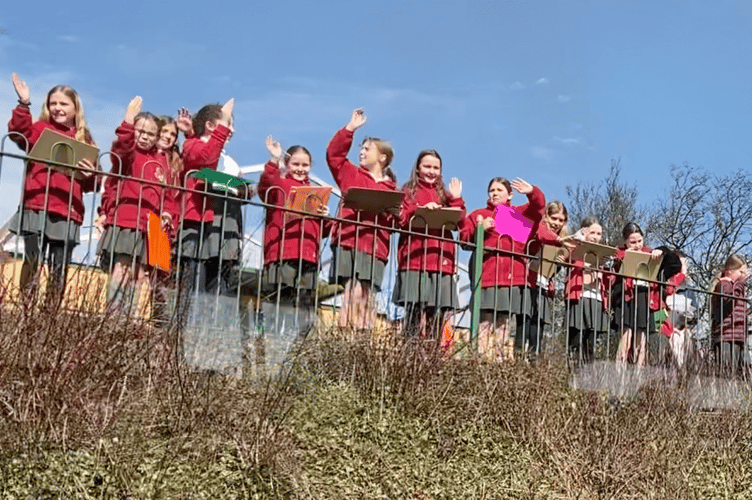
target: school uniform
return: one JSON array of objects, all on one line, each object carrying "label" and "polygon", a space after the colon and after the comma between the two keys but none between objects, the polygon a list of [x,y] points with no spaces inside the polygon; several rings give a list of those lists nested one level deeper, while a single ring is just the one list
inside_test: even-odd
[{"label": "school uniform", "polygon": [[[582,344],[585,360],[591,359],[594,352],[595,344],[597,335],[605,333],[608,329],[609,321],[608,305],[609,301],[609,280],[596,276],[592,282],[585,284],[585,263],[581,260],[574,260],[570,268],[565,287],[566,308],[568,312],[567,317],[568,345],[571,352],[579,352]],[[587,272],[600,273],[600,269],[592,269]]]},{"label": "school uniform", "polygon": [[[532,313],[532,298],[531,289],[535,286],[536,273],[529,267],[526,256],[528,244],[515,241],[508,235],[500,235],[494,226],[484,232],[484,246],[482,270],[480,278],[481,284],[481,309],[507,314],[515,314],[529,317]],[[537,225],[542,219],[545,206],[545,197],[537,187],[533,187],[533,191],[527,195],[528,203],[515,208],[534,223],[533,231],[537,230]],[[462,241],[473,243],[478,216],[485,218],[495,218],[496,206],[489,201],[486,207],[476,210],[465,218],[461,226],[460,236]]]},{"label": "school uniform", "polygon": [[[220,124],[212,132],[207,142],[195,137],[186,140],[183,145],[182,157],[183,161],[183,185],[188,189],[183,193],[182,210],[181,254],[183,258],[203,260],[222,255],[223,260],[239,260],[240,246],[238,233],[242,228],[237,221],[225,221],[224,227],[225,235],[222,234],[222,217],[226,215],[224,194],[216,194],[210,197],[205,194],[211,190],[203,180],[187,174],[207,168],[216,170],[221,156],[222,149],[230,134],[230,129]],[[228,201],[229,213],[233,215],[236,211]],[[224,235],[231,237],[223,241]]]},{"label": "school uniform", "polygon": [[442,206],[461,209],[464,217],[465,205],[462,197],[454,198],[445,191],[446,201],[440,199],[435,186],[419,179],[413,193],[409,187],[402,188],[405,194],[402,205],[400,220],[400,227],[418,234],[400,234],[398,245],[398,272],[392,298],[393,303],[401,306],[416,305],[433,309],[453,309],[458,307],[456,268],[456,244],[450,241],[443,241],[435,238],[453,239],[451,230],[414,228],[416,209],[430,203],[437,203]]},{"label": "school uniform", "polygon": [[[613,325],[618,331],[627,328],[651,333],[655,332],[654,312],[660,309],[661,304],[660,289],[658,284],[637,279],[629,278],[622,278],[612,289],[613,295],[612,304],[614,312]],[[626,254],[626,247],[617,247],[615,260],[621,264]],[[646,253],[652,253],[652,248],[645,246],[640,251]]]},{"label": "school uniform", "polygon": [[[271,294],[281,288],[282,290],[301,289],[311,291],[315,289],[321,241],[329,226],[319,218],[311,216],[290,218],[285,222],[286,211],[267,206],[264,239],[264,269],[262,279],[262,292]],[[261,201],[268,205],[284,207],[293,188],[311,186],[309,179],[297,180],[290,177],[282,177],[278,163],[270,160],[265,166],[258,183],[258,193]]]},{"label": "school uniform", "polygon": [[738,366],[744,362],[743,351],[747,341],[748,329],[748,314],[746,296],[746,281],[742,278],[735,280],[721,277],[714,289],[715,294],[711,298],[711,312],[712,340],[718,362],[724,365]]},{"label": "school uniform", "polygon": [[143,264],[148,263],[147,242],[148,226],[150,214],[160,217],[165,210],[165,189],[161,184],[166,183],[169,173],[166,157],[153,148],[149,151],[142,151],[136,147],[135,128],[133,124],[123,122],[116,130],[117,139],[113,143],[111,150],[112,173],[124,177],[109,176],[105,183],[105,189],[99,209],[99,214],[105,216],[104,224],[105,230],[99,245],[100,253],[109,259],[118,254],[127,256]]},{"label": "school uniform", "polygon": [[[368,224],[364,225],[342,222],[334,222],[331,240],[333,256],[330,273],[330,282],[344,284],[351,279],[357,279],[367,283],[376,290],[380,290],[381,284],[389,254],[390,228],[393,222],[393,216],[387,213],[375,214],[363,211],[357,211],[341,205],[338,212],[338,218]],[[394,181],[389,178],[377,180],[365,169],[354,165],[347,158],[353,139],[353,132],[343,128],[335,134],[327,149],[327,162],[334,178],[344,196],[351,187],[356,187],[387,191],[397,191]]]},{"label": "school uniform", "polygon": [[[36,268],[43,258],[47,248],[49,248],[49,262],[55,289],[62,290],[65,285],[68,265],[71,259],[74,247],[80,242],[80,231],[85,211],[82,193],[94,191],[97,184],[96,176],[92,175],[84,179],[79,178],[39,162],[29,162],[25,171],[23,198],[17,211],[11,219],[9,226],[11,232],[24,238],[24,252],[26,262]],[[76,129],[63,126],[53,121],[33,121],[29,108],[24,106],[17,106],[13,111],[11,119],[8,124],[9,136],[26,153],[30,152],[45,129],[49,129],[75,139]]]},{"label": "school uniform", "polygon": [[[536,283],[532,291],[532,301],[533,309],[528,327],[524,335],[517,334],[516,339],[516,348],[520,351],[527,349],[533,352],[538,351],[541,338],[539,333],[547,325],[551,324],[553,320],[553,299],[555,295],[555,285],[553,279],[537,273]],[[557,235],[550,231],[542,220],[537,226],[532,238],[528,245],[528,255],[537,255],[545,245],[561,247],[562,245]]]},{"label": "school uniform", "polygon": [[[66,243],[71,251],[80,241],[80,227],[83,223],[84,211],[83,193],[94,191],[96,184],[96,176],[91,176],[85,179],[76,178],[72,179],[70,175],[40,162],[30,162],[26,170],[24,182],[24,193],[21,207],[11,220],[10,231],[21,236],[38,235],[52,241]],[[75,139],[76,129],[63,126],[53,121],[33,121],[30,111],[27,107],[19,106],[14,109],[8,125],[9,136],[19,147],[27,152],[31,150],[45,129],[49,129]]]}]

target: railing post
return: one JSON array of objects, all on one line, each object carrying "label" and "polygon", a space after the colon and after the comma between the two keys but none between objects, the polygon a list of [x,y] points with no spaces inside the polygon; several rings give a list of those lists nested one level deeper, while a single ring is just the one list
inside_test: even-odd
[{"label": "railing post", "polygon": [[475,247],[473,259],[473,266],[471,280],[471,308],[472,312],[471,319],[471,349],[474,354],[477,354],[478,348],[478,334],[480,319],[481,292],[484,237],[485,228],[482,223],[477,225],[475,235]]}]

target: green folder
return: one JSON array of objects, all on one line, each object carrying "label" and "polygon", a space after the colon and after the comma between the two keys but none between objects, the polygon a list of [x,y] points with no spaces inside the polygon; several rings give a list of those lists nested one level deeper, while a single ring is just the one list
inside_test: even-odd
[{"label": "green folder", "polygon": [[224,173],[209,168],[205,168],[195,173],[195,177],[203,179],[208,182],[212,183],[214,189],[228,190],[232,190],[236,191],[240,186],[253,184],[252,182],[242,178]]}]

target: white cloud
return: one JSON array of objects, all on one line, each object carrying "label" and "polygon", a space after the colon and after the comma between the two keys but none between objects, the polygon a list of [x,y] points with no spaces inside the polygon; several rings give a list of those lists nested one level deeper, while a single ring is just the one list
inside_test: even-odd
[{"label": "white cloud", "polygon": [[545,77],[543,77],[541,78],[535,82],[537,86],[538,85],[544,85],[549,83],[549,80]]},{"label": "white cloud", "polygon": [[526,88],[524,84],[518,81],[513,83],[509,88],[512,90],[521,90]]},{"label": "white cloud", "polygon": [[582,139],[578,137],[576,138],[561,138],[557,136],[556,135],[553,139],[558,142],[569,145],[578,145],[582,143]]},{"label": "white cloud", "polygon": [[73,35],[59,35],[57,38],[58,40],[66,42],[73,43],[80,41],[80,37]]},{"label": "white cloud", "polygon": [[558,98],[558,101],[563,103],[571,101],[571,96],[565,95],[558,95],[557,100]]}]

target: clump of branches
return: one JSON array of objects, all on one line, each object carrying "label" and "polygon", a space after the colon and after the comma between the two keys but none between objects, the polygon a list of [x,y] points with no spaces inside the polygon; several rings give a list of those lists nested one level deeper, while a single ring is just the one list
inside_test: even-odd
[{"label": "clump of branches", "polygon": [[646,219],[647,210],[637,204],[638,192],[635,184],[629,184],[622,179],[620,159],[612,160],[608,176],[599,182],[580,182],[574,186],[566,185],[566,192],[569,199],[568,210],[570,220],[575,228],[579,227],[579,223],[587,216],[596,216],[600,221],[603,228],[603,244],[614,246],[621,244],[623,238],[621,232],[625,225],[630,222],[643,223]]},{"label": "clump of branches", "polygon": [[702,289],[708,289],[727,257],[733,253],[749,254],[752,247],[752,199],[749,195],[752,190],[752,174],[741,170],[723,175],[712,174],[699,167],[685,165],[671,167],[672,186],[658,202],[650,217],[649,226],[652,234],[661,244],[680,249],[687,254],[691,263],[689,273],[694,283]]}]

